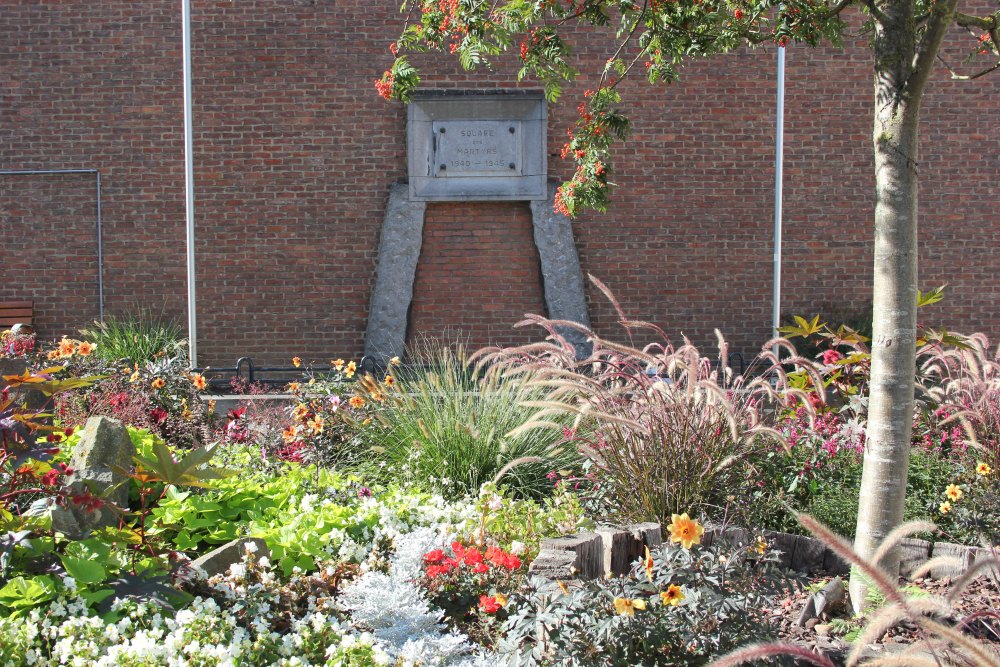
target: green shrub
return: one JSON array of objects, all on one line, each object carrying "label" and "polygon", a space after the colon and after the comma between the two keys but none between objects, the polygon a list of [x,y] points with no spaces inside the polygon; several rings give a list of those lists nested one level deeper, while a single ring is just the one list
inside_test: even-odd
[{"label": "green shrub", "polygon": [[561,442],[561,432],[548,429],[520,429],[533,415],[534,409],[525,404],[542,399],[545,391],[533,385],[531,373],[505,374],[500,366],[487,367],[471,365],[463,350],[440,348],[417,359],[416,370],[401,370],[397,382],[398,390],[383,401],[384,408],[378,413],[375,440],[387,468],[422,487],[445,492],[476,495],[482,485],[500,477],[499,484],[515,496],[539,497],[547,494],[553,486],[546,476],[550,471],[576,466],[579,460],[575,450]]}]

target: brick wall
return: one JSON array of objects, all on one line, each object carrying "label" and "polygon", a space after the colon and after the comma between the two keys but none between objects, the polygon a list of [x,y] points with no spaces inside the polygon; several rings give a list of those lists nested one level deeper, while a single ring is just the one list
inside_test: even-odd
[{"label": "brick wall", "polygon": [[34,327],[52,336],[67,335],[74,336],[79,328],[87,326],[99,317],[99,296],[96,174],[0,175],[0,218],[3,222],[3,269],[0,281],[0,300],[34,300]]},{"label": "brick wall", "polygon": [[[405,177],[405,114],[402,105],[384,103],[371,85],[390,62],[387,46],[402,22],[396,1],[195,1],[193,15],[199,352],[201,363],[224,365],[247,353],[262,362],[360,355],[380,230],[390,185]],[[703,344],[720,327],[738,350],[754,351],[769,334],[771,306],[775,52],[764,49],[690,64],[679,83],[665,90],[630,81],[623,90],[635,113],[634,138],[617,150],[615,203],[607,214],[586,214],[575,226],[583,269],[606,281],[631,315],[658,322],[676,340],[682,333]],[[105,294],[108,313],[124,313],[142,306],[186,322],[180,13],[174,0],[137,3],[40,2],[4,2],[0,49],[6,80],[0,96],[0,168],[100,168],[104,185]],[[863,42],[846,50],[789,48],[783,302],[788,313],[862,309],[870,298],[873,185],[870,132],[871,74]],[[948,298],[922,316],[929,323],[1000,335],[1000,315],[996,310],[1000,240],[994,207],[1000,193],[1000,76],[969,83],[951,82],[943,70],[934,74],[924,112],[921,169],[921,288],[949,282]],[[93,249],[94,215],[89,178],[0,177],[3,278],[0,299],[35,298],[43,336],[55,337],[94,318]],[[550,172],[564,178],[568,168],[556,157],[589,76],[610,54],[608,43],[579,30],[577,53],[585,74],[549,112]],[[499,62],[496,74],[466,75],[448,57],[418,56],[427,87],[515,87],[509,60]],[[467,281],[454,321],[480,313],[465,323],[487,339],[509,322],[479,325],[478,316],[495,303],[495,281],[481,277]],[[449,207],[431,207],[445,231],[485,220],[523,236],[523,216],[489,204],[464,208],[446,223]],[[433,267],[421,267],[414,313],[417,329],[432,332],[446,319],[421,296]],[[503,302],[503,319],[542,301],[533,276]],[[600,333],[614,333],[613,312],[591,288],[591,318]],[[486,245],[469,239],[468,255],[487,255]],[[457,246],[454,237],[438,250],[426,245],[426,256]],[[491,268],[503,272],[512,266],[507,256]],[[25,263],[28,246],[44,261]]]},{"label": "brick wall", "polygon": [[497,202],[487,204],[436,203],[428,205],[425,217],[422,248],[414,284],[414,294],[410,312],[407,343],[438,341],[446,344],[461,340],[470,351],[489,345],[509,346],[537,341],[538,331],[526,328],[514,329],[513,325],[522,319],[525,313],[545,313],[539,258],[534,243],[531,210],[526,202]]}]

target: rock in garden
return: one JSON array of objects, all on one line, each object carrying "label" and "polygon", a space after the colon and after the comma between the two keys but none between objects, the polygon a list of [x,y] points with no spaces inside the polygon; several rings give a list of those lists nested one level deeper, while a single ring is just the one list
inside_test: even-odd
[{"label": "rock in garden", "polygon": [[[31,388],[30,383],[11,390],[11,397],[16,401],[20,400],[25,411],[29,413],[40,412],[48,412],[51,407],[51,399],[41,392]],[[19,358],[0,359],[0,389],[9,385],[1,377],[7,375],[23,375],[28,369],[27,362]],[[35,420],[45,423],[50,423],[51,418],[44,418],[40,417]]]},{"label": "rock in garden", "polygon": [[48,497],[35,500],[23,514],[24,517],[36,517],[41,518],[48,516],[51,521],[51,527],[54,532],[59,533],[70,539],[82,539],[85,535],[86,531],[77,518],[73,511],[59,506],[55,498]]},{"label": "rock in garden", "polygon": [[844,604],[846,593],[846,589],[840,577],[834,577],[825,585],[823,589],[811,596],[805,605],[797,621],[797,625],[804,626],[812,619],[818,618],[825,613],[829,615],[830,611],[838,608]]},{"label": "rock in garden", "polygon": [[[187,566],[196,571],[201,571],[208,577],[226,573],[231,565],[242,562],[243,558],[248,552],[253,553],[255,559],[270,555],[266,542],[260,538],[245,537],[235,539],[196,559]],[[247,545],[254,545],[248,550]]]},{"label": "rock in garden", "polygon": [[[70,464],[74,471],[71,487],[79,491],[84,487],[90,488],[91,492],[124,508],[128,507],[128,477],[120,470],[131,470],[136,451],[125,427],[120,421],[107,417],[91,417],[80,432],[81,437],[72,455]],[[102,508],[100,518],[96,521],[101,525],[112,525],[113,512]]]}]

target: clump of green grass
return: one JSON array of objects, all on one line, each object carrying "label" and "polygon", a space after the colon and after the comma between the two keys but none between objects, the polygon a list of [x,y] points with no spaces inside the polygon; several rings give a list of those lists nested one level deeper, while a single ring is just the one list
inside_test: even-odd
[{"label": "clump of green grass", "polygon": [[483,484],[496,480],[514,496],[539,497],[551,491],[553,484],[546,476],[550,472],[576,466],[579,462],[576,452],[564,442],[560,431],[540,428],[511,433],[530,419],[535,410],[523,404],[542,398],[544,391],[532,385],[530,375],[504,375],[501,368],[472,365],[463,349],[425,349],[411,356],[413,366],[397,371],[398,391],[380,413],[379,454],[395,473],[401,473],[413,483],[442,492],[476,494]]},{"label": "clump of green grass", "polygon": [[119,316],[110,316],[101,321],[95,321],[92,327],[81,330],[81,334],[89,341],[96,344],[95,354],[104,361],[115,362],[126,360],[131,363],[141,363],[165,356],[173,356],[179,354],[184,348],[186,342],[182,335],[182,328],[175,322],[141,312]]}]

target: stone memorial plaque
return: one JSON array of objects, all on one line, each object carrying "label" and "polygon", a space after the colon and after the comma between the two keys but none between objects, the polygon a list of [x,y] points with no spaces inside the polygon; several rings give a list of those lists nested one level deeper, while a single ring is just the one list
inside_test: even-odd
[{"label": "stone memorial plaque", "polygon": [[414,97],[408,109],[408,129],[407,138],[410,201],[433,201],[544,200],[548,197],[546,181],[546,106],[542,93],[522,91],[461,92],[451,91],[424,91]]},{"label": "stone memorial plaque", "polygon": [[433,161],[437,166],[432,175],[438,178],[477,176],[520,176],[522,163],[520,121],[453,121],[443,120],[432,122],[435,148]]}]

